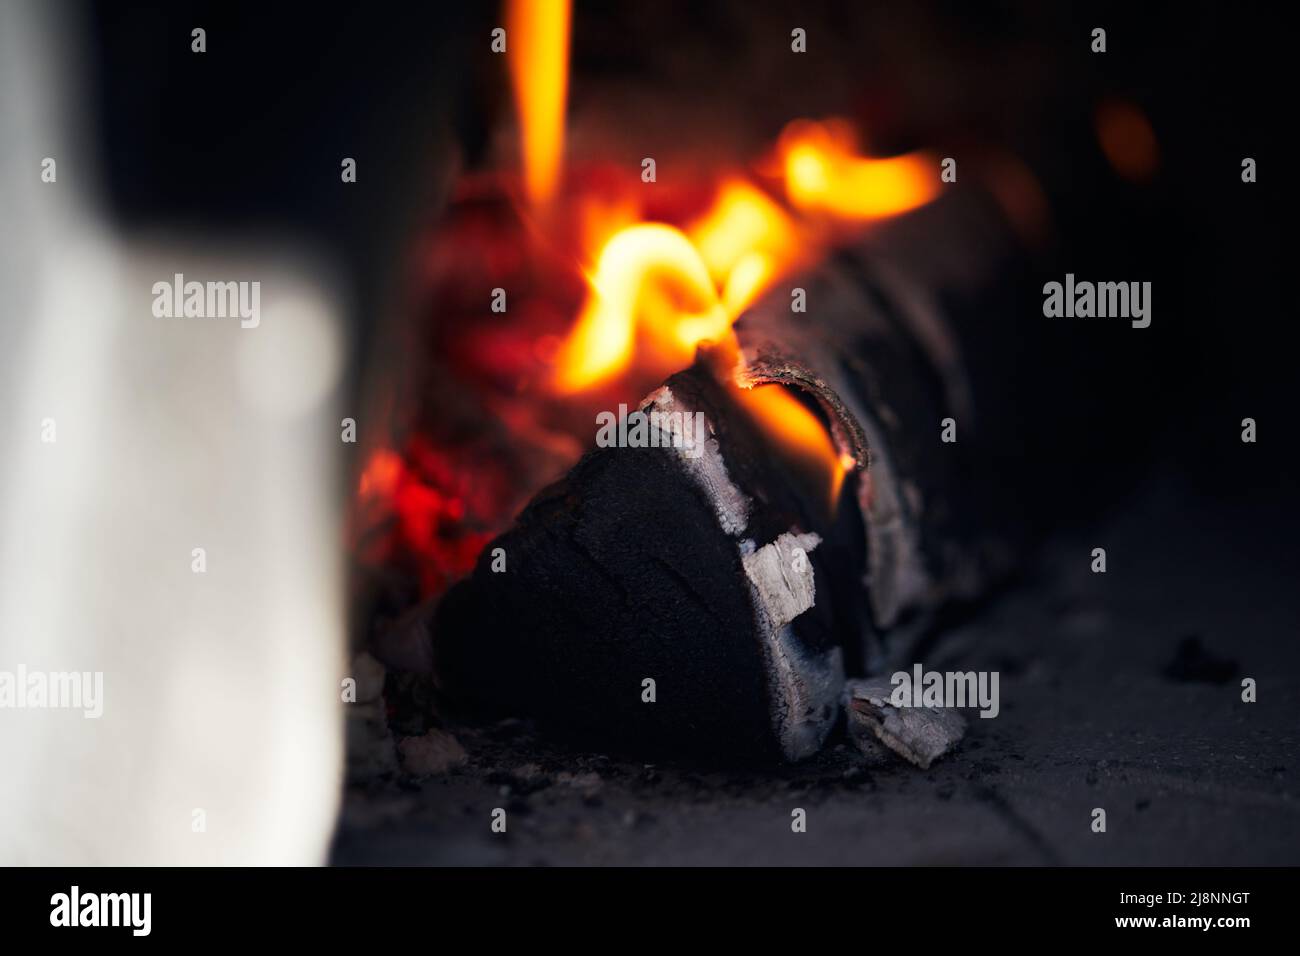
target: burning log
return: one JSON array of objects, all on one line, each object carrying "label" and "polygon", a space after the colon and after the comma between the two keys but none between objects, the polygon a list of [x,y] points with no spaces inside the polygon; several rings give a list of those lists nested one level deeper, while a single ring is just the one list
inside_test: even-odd
[{"label": "burning log", "polygon": [[[929,302],[903,268],[873,259],[874,246],[864,245],[799,280],[814,309],[795,313],[784,290],[759,302],[735,323],[736,341],[702,349],[692,367],[671,377],[639,406],[654,442],[592,450],[560,481],[536,496],[510,530],[486,547],[471,578],[451,590],[424,624],[431,633],[435,679],[448,702],[468,709],[532,715],[584,743],[626,751],[732,761],[799,759],[816,752],[839,719],[846,675],[877,672],[941,603],[976,592],[995,566],[964,518],[973,512],[964,496],[978,487],[954,444],[941,441],[944,420],[970,426],[972,402],[956,338]],[[755,400],[762,394],[817,425],[830,455],[799,447]],[[688,446],[672,424],[702,415],[707,437]]]},{"label": "burning log", "polygon": [[[531,714],[591,741],[649,752],[719,756],[718,743],[731,757],[805,756],[818,748],[837,716],[843,664],[827,602],[817,606],[815,593],[831,588],[823,534],[802,530],[828,524],[798,491],[799,479],[772,457],[766,438],[716,379],[707,361],[673,377],[641,406],[645,411],[703,413],[709,435],[700,448],[612,447],[588,454],[564,479],[534,499],[511,530],[491,544],[470,580],[447,594],[434,621],[434,659],[439,685],[452,697],[468,695],[509,710]],[[506,555],[506,570],[494,572],[490,556],[497,547]]]},{"label": "burning log", "polygon": [[[369,636],[374,654],[389,664],[432,672],[444,709],[535,717],[586,742],[610,749],[735,761],[803,758],[818,750],[840,718],[845,680],[906,659],[938,607],[978,592],[998,563],[981,539],[1002,455],[976,448],[973,388],[942,296],[998,274],[994,261],[1008,234],[984,202],[944,184],[937,155],[920,151],[884,158],[862,154],[853,125],[841,119],[792,122],[754,169],[643,187],[590,167],[559,176],[564,129],[563,83],[516,84],[524,162],[523,214],[498,178],[467,183],[432,254],[435,356],[411,391],[435,408],[416,419],[398,469],[373,456],[367,469],[380,515],[392,511],[400,534],[379,533],[379,571],[405,555],[419,574],[424,606]],[[522,60],[545,62],[549,81],[563,73],[565,25],[558,21],[524,26]],[[574,451],[563,479],[538,493],[506,532],[505,501],[534,494],[546,462]],[[619,404],[650,391],[632,417],[597,411],[597,448],[588,452],[592,403]],[[495,315],[504,315],[508,287],[518,323],[482,315],[490,291]],[[472,553],[480,555],[471,575],[444,593]],[[412,438],[434,438],[423,456]],[[401,599],[368,602],[398,609]]]}]

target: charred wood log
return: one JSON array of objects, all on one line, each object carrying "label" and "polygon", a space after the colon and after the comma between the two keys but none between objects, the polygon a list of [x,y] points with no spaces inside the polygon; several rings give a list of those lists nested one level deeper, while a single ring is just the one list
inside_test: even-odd
[{"label": "charred wood log", "polygon": [[[830,529],[798,491],[799,480],[780,465],[759,428],[730,399],[707,362],[702,362],[673,377],[642,406],[664,415],[704,413],[710,435],[698,447],[613,447],[588,454],[564,479],[541,494],[525,509],[514,528],[489,546],[470,580],[450,592],[440,606],[433,630],[436,676],[445,693],[533,715],[589,742],[645,751],[743,759],[805,756],[818,748],[837,717],[844,665],[829,600],[818,605],[815,594],[831,589],[822,535],[849,532],[853,528]],[[493,550],[505,556],[505,570],[492,571]]]},{"label": "charred wood log", "polygon": [[[707,437],[694,448],[674,447],[674,426],[650,427],[658,447],[603,447],[587,454],[563,480],[537,496],[509,531],[486,548],[472,576],[448,593],[430,620],[435,680],[449,704],[462,708],[530,715],[584,743],[625,751],[733,761],[804,758],[819,749],[839,718],[846,674],[873,673],[904,654],[929,615],[947,601],[976,594],[1003,561],[984,533],[991,515],[983,495],[998,479],[978,474],[980,465],[1003,460],[980,451],[960,341],[939,311],[937,291],[956,284],[929,255],[917,269],[896,248],[887,256],[869,242],[797,281],[810,303],[807,313],[791,312],[788,289],[775,293],[736,323],[741,354],[703,350],[693,367],[672,377],[639,407],[644,414],[703,416]],[[736,398],[736,389],[766,384],[787,388],[820,416],[851,472],[830,509]],[[962,259],[960,273],[994,268]],[[949,419],[961,439],[943,441]]]}]

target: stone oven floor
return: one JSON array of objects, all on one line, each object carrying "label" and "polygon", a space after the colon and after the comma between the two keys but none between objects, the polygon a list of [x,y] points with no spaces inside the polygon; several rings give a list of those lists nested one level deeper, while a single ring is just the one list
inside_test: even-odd
[{"label": "stone oven floor", "polygon": [[[330,862],[341,865],[906,865],[910,864],[1221,865],[1300,865],[1300,588],[1294,575],[1296,522],[1269,504],[1287,493],[1213,505],[1173,478],[1138,494],[1097,533],[1059,535],[1020,581],[944,636],[924,662],[931,669],[996,669],[1001,675],[1001,714],[990,721],[974,717],[959,749],[924,772],[898,761],[868,763],[840,732],[814,760],[774,771],[740,773],[628,761],[556,747],[519,720],[456,734],[469,759],[451,772],[421,779],[392,775],[347,788]],[[1090,550],[1107,547],[1108,573],[1089,573]],[[495,807],[507,809],[507,833],[492,834],[489,821]],[[1241,701],[1242,677],[1257,681],[1257,703]],[[791,832],[791,810],[807,811],[807,832]],[[1093,809],[1106,809],[1106,833],[1092,832]]]}]

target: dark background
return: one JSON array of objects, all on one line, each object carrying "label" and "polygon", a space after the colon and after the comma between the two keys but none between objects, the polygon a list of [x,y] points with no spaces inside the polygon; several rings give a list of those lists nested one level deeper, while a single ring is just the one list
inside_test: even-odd
[{"label": "dark background", "polygon": [[[1022,350],[1025,447],[1041,463],[1057,459],[1071,492],[1045,502],[1053,516],[1117,500],[1162,455],[1205,491],[1223,497],[1291,489],[1295,427],[1288,409],[1290,321],[1284,312],[1281,209],[1282,25],[1266,6],[1196,4],[810,4],[785,14],[779,5],[667,3],[640,10],[578,2],[574,22],[571,109],[608,112],[630,158],[672,149],[683,138],[705,153],[746,155],[797,115],[850,114],[869,130],[877,153],[922,146],[959,157],[969,144],[1006,147],[1030,164],[1049,194],[1054,246],[1037,260],[1043,278],[1152,280],[1154,325],[1138,332],[1119,322],[1027,322],[993,348]],[[378,305],[393,293],[412,231],[436,218],[453,156],[471,168],[484,162],[489,130],[509,109],[503,69],[488,51],[487,34],[499,19],[493,4],[375,5],[334,9],[220,4],[102,5],[87,7],[88,61],[110,207],[125,226],[176,225],[234,241],[256,230],[287,234],[333,255],[356,291],[354,374],[372,344]],[[1098,147],[1091,114],[1102,98],[1121,95],[1147,112],[1160,146],[1160,168],[1150,185],[1129,185],[1112,173]],[[788,56],[789,25],[803,25],[812,39],[805,58]],[[342,189],[337,164],[344,155],[359,159],[359,183]],[[1259,422],[1260,442],[1243,450],[1239,422],[1248,415]],[[188,31],[197,24],[208,30],[208,53],[192,55]],[[1242,184],[1239,161],[1248,154],[1260,163],[1259,183]],[[1108,30],[1108,53],[1091,54],[1089,33],[1098,24]]]}]

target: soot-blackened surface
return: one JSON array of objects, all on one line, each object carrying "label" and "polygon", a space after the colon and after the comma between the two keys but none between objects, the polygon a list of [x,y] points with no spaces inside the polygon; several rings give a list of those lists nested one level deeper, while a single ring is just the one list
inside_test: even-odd
[{"label": "soot-blackened surface", "polygon": [[[652,752],[708,751],[717,737],[738,741],[737,758],[776,757],[767,704],[768,687],[756,637],[747,584],[734,539],[723,532],[712,509],[689,477],[658,449],[626,448],[589,454],[563,482],[531,504],[513,530],[491,544],[471,582],[453,592],[434,624],[439,672],[448,689],[484,698],[497,712],[526,714],[599,747],[612,740]],[[500,546],[509,561],[504,574],[491,571],[490,552]],[[656,703],[642,702],[643,680],[654,679]]]}]

